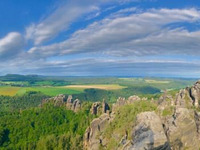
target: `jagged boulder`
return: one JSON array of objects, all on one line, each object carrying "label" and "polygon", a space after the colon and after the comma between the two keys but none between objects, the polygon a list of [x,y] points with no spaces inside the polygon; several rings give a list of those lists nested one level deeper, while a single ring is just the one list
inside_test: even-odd
[{"label": "jagged boulder", "polygon": [[[139,96],[133,95],[134,96],[130,96],[127,101],[126,103],[129,104],[131,104],[135,102],[136,101],[140,101],[141,99]],[[144,101],[145,99],[146,98],[143,99]]]},{"label": "jagged boulder", "polygon": [[195,117],[194,115],[197,129],[197,132],[199,140],[200,140],[200,112],[195,111]]},{"label": "jagged boulder", "polygon": [[196,124],[194,118],[194,112],[193,110],[189,110],[186,108],[177,108],[173,116],[166,121],[168,122],[165,122],[165,130],[172,148],[172,149],[177,150],[183,149],[194,150],[198,150],[199,148],[199,142],[197,138],[197,129]]},{"label": "jagged boulder", "polygon": [[50,102],[54,104],[54,106],[60,106],[58,107],[62,106],[66,106],[67,109],[70,109],[74,111],[75,112],[79,111],[81,108],[81,101],[77,99],[74,101],[73,102],[72,97],[70,94],[67,99],[66,96],[62,94],[59,95],[51,98],[48,98],[41,101],[43,102],[39,105],[42,107],[45,103],[49,103]]},{"label": "jagged boulder", "polygon": [[108,103],[104,102],[106,101],[104,99],[102,103],[101,102],[97,102],[93,103],[91,109],[90,110],[91,114],[98,115],[100,115],[104,113],[108,113],[109,114],[110,107],[109,107]]},{"label": "jagged boulder", "polygon": [[103,100],[102,105],[102,113],[108,113],[109,114],[110,107],[109,107],[108,103],[105,102],[105,100]]},{"label": "jagged boulder", "polygon": [[75,112],[79,111],[81,107],[81,101],[78,99],[76,99],[73,103],[71,109]]},{"label": "jagged boulder", "polygon": [[112,108],[112,112],[115,112],[117,109],[118,108],[126,104],[126,102],[125,98],[119,97],[116,102],[116,103],[113,104]]},{"label": "jagged boulder", "polygon": [[102,132],[103,132],[107,124],[109,123],[110,117],[108,114],[105,113],[103,114],[98,118],[95,118],[91,123],[89,127],[87,129],[84,136],[84,148],[88,150],[98,150],[101,144],[102,140],[98,135]]},{"label": "jagged boulder", "polygon": [[99,102],[95,102],[94,104],[93,102],[91,109],[90,110],[91,114],[97,115],[99,111],[101,103]]},{"label": "jagged boulder", "polygon": [[200,91],[200,81],[197,81],[194,86],[193,86],[189,89],[190,95],[193,101],[193,105],[196,107],[199,107]]},{"label": "jagged boulder", "polygon": [[132,142],[130,143],[128,143],[128,145],[124,147],[124,150],[155,150],[153,149],[162,150],[170,150],[170,146],[168,142],[167,137],[163,128],[161,120],[158,115],[154,112],[144,112],[139,114],[138,113],[136,120],[136,125],[133,129],[132,138]]},{"label": "jagged boulder", "polygon": [[67,99],[66,106],[68,109],[71,109],[73,103],[72,99],[73,99],[72,95],[69,95]]}]

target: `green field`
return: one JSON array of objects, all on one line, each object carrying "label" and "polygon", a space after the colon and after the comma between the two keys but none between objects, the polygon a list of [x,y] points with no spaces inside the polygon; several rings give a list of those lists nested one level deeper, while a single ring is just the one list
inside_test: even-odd
[{"label": "green field", "polygon": [[35,91],[39,91],[46,95],[51,96],[55,96],[59,94],[76,94],[83,93],[85,89],[90,89],[92,88],[97,89],[114,90],[125,88],[123,86],[115,85],[72,85],[70,86],[58,86],[52,87],[54,86],[49,86],[31,87],[20,87],[4,86],[0,87],[0,95],[14,96],[15,95],[22,95],[26,93],[26,92]]},{"label": "green field", "polygon": [[0,95],[9,95],[7,96],[22,95],[26,93],[26,92],[33,91],[39,91],[46,95],[53,96],[60,94],[78,94],[83,92],[83,90],[81,89],[74,89],[58,87],[0,87]]}]

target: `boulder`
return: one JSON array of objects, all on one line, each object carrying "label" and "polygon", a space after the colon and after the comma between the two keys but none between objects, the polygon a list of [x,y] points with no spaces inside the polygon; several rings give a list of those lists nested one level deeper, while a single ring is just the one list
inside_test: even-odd
[{"label": "boulder", "polygon": [[108,104],[104,101],[106,100],[103,100],[102,105],[102,113],[109,113],[110,108]]},{"label": "boulder", "polygon": [[108,114],[105,113],[103,114],[98,118],[95,118],[91,123],[89,127],[87,129],[84,136],[84,148],[88,150],[98,150],[102,142],[102,139],[99,137],[97,136],[102,132],[103,132],[106,126],[109,122],[110,118]]},{"label": "boulder", "polygon": [[68,109],[71,109],[73,103],[72,100],[72,98],[73,100],[72,95],[69,95],[67,99],[66,106]]},{"label": "boulder", "polygon": [[136,121],[136,125],[133,129],[131,146],[129,142],[129,146],[125,146],[124,149],[125,150],[151,150],[155,149],[162,150],[170,150],[170,147],[167,137],[163,128],[161,120],[158,115],[154,112],[144,112],[142,113],[137,115]]},{"label": "boulder", "polygon": [[94,104],[93,102],[91,109],[90,110],[91,114],[96,115],[97,115],[101,104],[100,102],[95,102]]},{"label": "boulder", "polygon": [[75,112],[79,111],[81,107],[81,103],[79,99],[76,99],[73,103],[71,109]]},{"label": "boulder", "polygon": [[199,107],[200,92],[200,81],[197,81],[194,86],[193,86],[189,89],[190,95],[193,101],[193,104],[196,108]]},{"label": "boulder", "polygon": [[197,129],[196,124],[194,118],[194,112],[189,110],[186,108],[177,108],[175,111],[174,115],[165,122],[165,126],[166,132],[167,135],[172,148],[172,149],[177,150],[181,149],[196,150],[199,148],[198,144],[199,142],[197,138]]},{"label": "boulder", "polygon": [[61,106],[65,103],[66,99],[66,96],[62,94],[61,94],[57,96],[56,96],[52,99],[54,99],[54,105],[57,106]]}]

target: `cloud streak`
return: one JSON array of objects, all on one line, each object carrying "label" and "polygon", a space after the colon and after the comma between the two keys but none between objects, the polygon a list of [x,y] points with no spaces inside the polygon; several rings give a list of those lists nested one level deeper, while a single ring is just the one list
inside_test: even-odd
[{"label": "cloud streak", "polygon": [[15,56],[22,52],[24,44],[24,40],[21,34],[17,32],[12,32],[8,34],[4,37],[0,39],[0,59],[3,60],[9,59],[15,57],[17,57]]},{"label": "cloud streak", "polygon": [[114,18],[107,18],[101,21],[96,22],[90,25],[86,28],[81,30],[76,31],[70,38],[62,42],[46,46],[33,47],[29,51],[30,54],[39,54],[44,57],[47,57],[55,55],[68,55],[76,53],[95,53],[93,52],[103,53],[108,55],[121,56],[133,55],[140,56],[146,55],[167,54],[196,54],[199,46],[200,35],[200,31],[195,31],[191,32],[184,28],[170,28],[170,24],[181,23],[194,23],[200,20],[200,13],[197,9],[191,9],[153,9],[140,13],[132,14],[132,15]]}]

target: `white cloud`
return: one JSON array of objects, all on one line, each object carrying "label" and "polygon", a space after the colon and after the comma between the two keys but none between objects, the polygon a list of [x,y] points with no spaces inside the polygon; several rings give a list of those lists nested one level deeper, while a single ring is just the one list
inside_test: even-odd
[{"label": "white cloud", "polygon": [[4,37],[0,39],[0,58],[1,60],[14,57],[21,52],[24,45],[24,41],[22,35],[20,33],[16,32],[11,32]]},{"label": "white cloud", "polygon": [[125,3],[130,1],[122,0],[117,1],[113,0],[83,0],[85,1],[79,0],[68,0],[70,1],[65,0],[57,9],[44,19],[42,21],[37,24],[34,23],[26,28],[26,39],[29,40],[33,40],[35,45],[38,45],[55,37],[61,32],[68,30],[71,24],[79,19],[83,16],[88,14],[89,16],[85,18],[90,19],[100,14],[100,10],[99,6],[106,4],[113,3]]},{"label": "white cloud", "polygon": [[200,11],[192,8],[190,9],[153,9],[143,12],[132,14],[132,15],[114,18],[108,18],[98,22],[92,24],[86,28],[82,30],[76,31],[71,37],[65,41],[47,46],[35,47],[29,50],[29,54],[39,54],[43,57],[47,57],[55,55],[67,55],[75,53],[91,53],[96,52],[103,53],[109,55],[125,56],[128,55],[140,55],[171,54],[200,54],[198,47],[200,47],[200,31],[195,31],[191,32],[186,29],[182,28],[171,28],[167,25],[178,23],[182,23],[186,22],[195,24],[196,21],[199,21],[200,17]]}]

